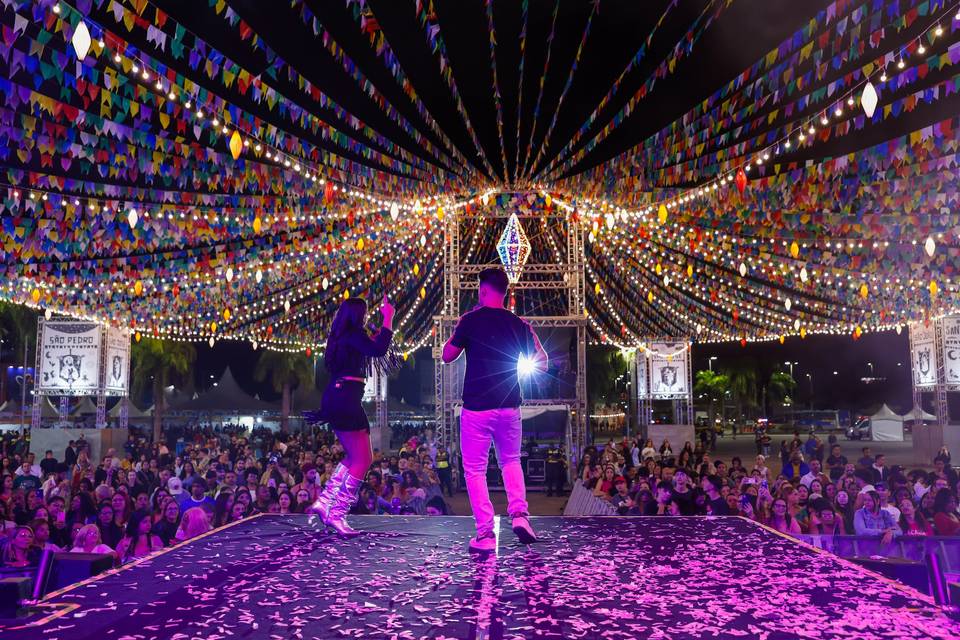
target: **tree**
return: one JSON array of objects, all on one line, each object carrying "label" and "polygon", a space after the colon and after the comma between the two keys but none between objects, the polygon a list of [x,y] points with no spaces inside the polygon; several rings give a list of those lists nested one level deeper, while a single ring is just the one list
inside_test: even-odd
[{"label": "tree", "polygon": [[181,383],[192,370],[192,366],[196,358],[196,351],[192,344],[183,342],[165,341],[144,337],[140,342],[134,342],[132,350],[133,370],[133,379],[132,390],[135,395],[141,394],[148,380],[152,380],[152,393],[154,402],[153,417],[153,436],[156,443],[162,435],[163,416],[165,409],[165,401],[164,390],[168,385]]},{"label": "tree", "polygon": [[729,381],[729,390],[737,409],[736,420],[742,419],[747,408],[756,406],[757,388],[757,375],[755,363],[750,360],[744,360],[731,367],[725,368],[724,373]]},{"label": "tree", "polygon": [[628,369],[626,361],[617,349],[604,346],[592,346],[587,348],[586,353],[587,386],[588,406],[595,407],[605,403],[616,403],[619,398],[617,390],[617,378],[626,373]]},{"label": "tree", "polygon": [[1,351],[11,351],[11,361],[20,362],[23,357],[25,345],[32,351],[36,343],[38,311],[25,306],[3,301],[0,301],[0,339],[5,347]]},{"label": "tree", "polygon": [[789,373],[778,371],[771,374],[768,384],[768,390],[771,397],[783,405],[793,392],[796,386],[796,382]]},{"label": "tree", "polygon": [[273,389],[282,394],[281,429],[286,431],[291,407],[291,390],[300,387],[308,387],[314,383],[314,372],[313,361],[305,355],[298,353],[294,354],[265,350],[258,360],[254,373],[254,378],[261,382],[265,380],[269,374]]},{"label": "tree", "polygon": [[715,403],[719,401],[722,407],[724,397],[730,386],[730,379],[724,374],[708,370],[697,371],[694,389],[694,394],[707,396],[709,403],[708,411],[710,428],[714,428],[716,415]]}]

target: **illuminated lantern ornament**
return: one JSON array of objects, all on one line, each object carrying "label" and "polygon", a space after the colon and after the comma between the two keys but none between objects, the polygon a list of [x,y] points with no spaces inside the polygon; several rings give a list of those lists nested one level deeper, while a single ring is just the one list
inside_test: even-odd
[{"label": "illuminated lantern ornament", "polygon": [[225,277],[227,282],[231,282],[233,278],[234,274],[232,268],[233,267],[228,267],[225,273]]},{"label": "illuminated lantern ornament", "polygon": [[746,186],[747,180],[746,174],[742,167],[737,172],[735,176],[735,184],[739,192],[742,196]]},{"label": "illuminated lantern ornament", "polygon": [[436,212],[436,213],[438,220],[443,220],[445,214],[444,210],[442,206],[438,206]]},{"label": "illuminated lantern ornament", "polygon": [[780,334],[778,341],[779,339],[779,342],[782,346],[785,342],[785,336],[781,335]]},{"label": "illuminated lantern ornament", "polygon": [[255,281],[257,284],[261,283],[263,275],[262,270],[258,268],[255,273]]},{"label": "illuminated lantern ornament", "polygon": [[137,280],[134,285],[134,291],[135,295],[141,295],[143,292],[143,285],[141,281]]},{"label": "illuminated lantern ornament", "polygon": [[417,276],[419,275],[420,271],[420,269],[419,264],[415,264],[413,270],[414,275]]},{"label": "illuminated lantern ornament", "polygon": [[211,336],[208,341],[210,348],[213,348],[215,344],[215,338]]},{"label": "illuminated lantern ornament", "polygon": [[210,326],[209,324],[210,330],[211,332],[215,333],[217,330],[218,326],[216,322],[217,321],[211,321]]},{"label": "illuminated lantern ornament", "polygon": [[899,324],[897,324],[895,329],[897,335],[901,335],[902,330],[902,326]]},{"label": "illuminated lantern ornament", "polygon": [[799,254],[799,246],[796,241],[795,241],[791,243],[790,248],[790,254],[793,258],[797,258]]},{"label": "illuminated lantern ornament", "polygon": [[82,61],[86,56],[89,51],[91,44],[91,35],[85,23],[81,20],[74,31],[71,41],[78,59]]},{"label": "illuminated lantern ornament", "polygon": [[869,291],[868,287],[866,283],[862,283],[859,290],[859,294],[861,298],[866,299],[868,297]]},{"label": "illuminated lantern ornament", "polygon": [[135,331],[134,338],[137,343],[141,342],[142,336],[141,334],[138,330],[136,333]]},{"label": "illuminated lantern ornament", "polygon": [[938,291],[938,286],[936,282],[937,281],[931,280],[929,284],[929,290],[931,297],[935,297],[937,295]]},{"label": "illuminated lantern ornament", "polygon": [[601,287],[599,283],[596,283],[595,286],[595,294],[599,295],[601,291]]},{"label": "illuminated lantern ornament", "polygon": [[345,290],[343,296],[344,294],[344,299],[348,299],[350,298],[350,294],[349,290]]},{"label": "illuminated lantern ornament", "polygon": [[546,194],[545,199],[545,204],[547,208],[550,208],[552,204],[552,199],[550,195],[551,194]]},{"label": "illuminated lantern ornament", "polygon": [[861,327],[858,325],[854,328],[853,336],[855,340],[859,339],[862,335],[862,331]]},{"label": "illuminated lantern ornament", "polygon": [[35,304],[39,302],[41,296],[41,292],[38,288],[34,288],[31,293],[31,297],[33,301]]},{"label": "illuminated lantern ornament", "polygon": [[285,300],[283,306],[285,314],[286,313],[288,313],[290,309],[290,304],[289,300]]},{"label": "illuminated lantern ornament", "polygon": [[489,201],[489,197],[486,193],[482,195],[481,200],[481,201],[484,206],[488,205]]},{"label": "illuminated lantern ornament", "polygon": [[178,284],[174,284],[172,288],[172,293],[174,297],[179,297],[180,293],[180,289]]},{"label": "illuminated lantern ornament", "polygon": [[736,309],[735,308],[732,312],[732,317],[734,321],[738,321],[739,317],[739,311]]},{"label": "illuminated lantern ornament", "polygon": [[224,309],[222,316],[223,315],[224,322],[229,322],[229,321],[231,317],[231,313],[229,309]]},{"label": "illuminated lantern ornament", "polygon": [[807,331],[805,327],[802,327],[800,330],[800,334],[801,338],[805,338],[807,334]]},{"label": "illuminated lantern ornament", "polygon": [[420,298],[423,299],[426,297],[426,291],[425,287],[421,287],[419,294],[420,294]]},{"label": "illuminated lantern ornament", "polygon": [[258,347],[258,342],[255,340],[253,340],[251,344],[253,350],[256,350]]},{"label": "illuminated lantern ornament", "polygon": [[648,302],[652,304],[654,300],[654,295],[652,291],[649,291],[647,296]]},{"label": "illuminated lantern ornament", "polygon": [[690,264],[688,264],[687,269],[687,273],[688,277],[692,277],[693,275],[693,266]]},{"label": "illuminated lantern ornament", "polygon": [[305,354],[308,358],[309,357],[312,355],[312,351],[310,347],[308,345],[305,350]]},{"label": "illuminated lantern ornament", "polygon": [[409,353],[408,352],[404,352],[402,355],[403,359],[405,362],[408,361],[409,357]]},{"label": "illuminated lantern ornament", "polygon": [[800,273],[800,278],[803,283],[806,283],[808,280],[808,275],[807,271],[804,266],[803,268],[802,266]]},{"label": "illuminated lantern ornament", "polygon": [[934,240],[932,236],[928,236],[926,240],[924,245],[924,249],[929,258],[934,255],[936,249],[936,245]]},{"label": "illuminated lantern ornament", "polygon": [[655,267],[655,271],[658,276],[663,274],[662,273],[662,267],[661,263],[658,262]]},{"label": "illuminated lantern ornament", "polygon": [[52,312],[49,308],[45,310],[44,314],[45,320],[50,320],[52,316]]},{"label": "illuminated lantern ornament", "polygon": [[878,95],[875,88],[869,80],[864,87],[861,96],[861,105],[868,118],[872,118],[878,103]]},{"label": "illuminated lantern ornament", "polygon": [[253,229],[255,233],[260,233],[260,232],[262,228],[262,222],[260,218],[261,217],[256,217],[253,222]]},{"label": "illuminated lantern ornament", "polygon": [[747,343],[747,342],[745,338],[741,338],[740,343],[741,347],[744,349]]},{"label": "illuminated lantern ornament", "polygon": [[235,129],[229,140],[229,149],[234,160],[238,160],[243,149],[243,141],[238,131]]},{"label": "illuminated lantern ornament", "polygon": [[742,261],[739,266],[739,273],[741,277],[745,277],[747,274],[747,266]]},{"label": "illuminated lantern ornament", "polygon": [[531,252],[531,245],[515,212],[510,217],[496,245],[498,254],[509,280],[514,283],[518,281]]},{"label": "illuminated lantern ornament", "polygon": [[660,224],[664,224],[667,221],[668,213],[666,206],[663,204],[661,204],[658,209],[658,220]]},{"label": "illuminated lantern ornament", "polygon": [[329,286],[329,281],[327,277],[324,277],[321,282],[322,288],[323,290],[327,290]]},{"label": "illuminated lantern ornament", "polygon": [[608,229],[613,229],[615,222],[615,218],[613,214],[609,213],[605,215],[605,223]]},{"label": "illuminated lantern ornament", "polygon": [[799,318],[796,318],[794,322],[794,330],[799,332],[801,323]]},{"label": "illuminated lantern ornament", "polygon": [[389,212],[392,220],[397,220],[399,213],[399,205],[395,202],[391,204]]},{"label": "illuminated lantern ornament", "polygon": [[787,298],[784,303],[785,308],[788,312],[791,308],[792,304],[791,299]]},{"label": "illuminated lantern ornament", "polygon": [[420,244],[421,246],[425,246],[427,242],[427,238],[426,238],[425,234],[420,236]]},{"label": "illuminated lantern ornament", "polygon": [[333,183],[327,181],[324,186],[324,200],[328,203],[332,202],[334,197]]},{"label": "illuminated lantern ornament", "polygon": [[138,213],[135,209],[131,208],[128,213],[127,219],[130,227],[132,228],[136,227],[138,220]]},{"label": "illuminated lantern ornament", "polygon": [[361,238],[357,240],[356,246],[358,250],[363,250],[364,246],[364,242],[363,238]]}]

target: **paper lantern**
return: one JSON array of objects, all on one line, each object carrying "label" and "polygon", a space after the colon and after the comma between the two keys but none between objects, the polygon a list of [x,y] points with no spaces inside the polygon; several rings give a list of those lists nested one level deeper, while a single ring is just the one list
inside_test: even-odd
[{"label": "paper lantern", "polygon": [[785,342],[785,337],[784,335],[780,335],[778,339],[780,344],[783,345]]},{"label": "paper lantern", "polygon": [[231,282],[233,278],[234,274],[232,268],[233,267],[228,267],[225,273],[225,277],[227,282]]},{"label": "paper lantern", "polygon": [[800,336],[805,339],[806,335],[807,335],[807,331],[805,327],[801,327],[800,332]]},{"label": "paper lantern", "polygon": [[688,264],[687,267],[687,276],[692,278],[693,274],[693,268],[692,264]]},{"label": "paper lantern", "polygon": [[243,149],[243,141],[238,131],[235,129],[229,140],[229,149],[234,160],[238,160]]},{"label": "paper lantern", "polygon": [[134,338],[137,343],[138,343],[141,341],[142,337],[140,332],[138,330],[136,333],[135,331]]},{"label": "paper lantern", "polygon": [[345,300],[350,298],[350,294],[349,290],[345,290],[343,296]]},{"label": "paper lantern", "polygon": [[211,336],[208,341],[209,347],[212,348],[214,347],[215,343],[215,338]]},{"label": "paper lantern", "polygon": [[802,267],[800,273],[800,278],[803,283],[806,283],[808,279],[808,275],[807,271],[805,267]]},{"label": "paper lantern", "polygon": [[38,288],[34,288],[31,292],[31,297],[34,303],[38,303],[41,297],[41,293],[39,289]]},{"label": "paper lantern", "polygon": [[425,299],[426,295],[426,291],[425,287],[421,287],[419,294],[421,299]]},{"label": "paper lantern", "polygon": [[658,211],[658,220],[660,224],[666,223],[668,215],[667,207],[663,204],[660,204]]},{"label": "paper lantern", "polygon": [[875,88],[869,80],[864,87],[861,96],[861,105],[868,118],[872,118],[875,112],[878,102],[878,95]]},{"label": "paper lantern", "polygon": [[546,194],[545,199],[545,204],[546,208],[550,208],[552,204],[552,199],[550,195],[551,194]]},{"label": "paper lantern", "polygon": [[742,167],[737,172],[735,176],[735,184],[739,192],[742,196],[746,186],[747,180],[746,174]]},{"label": "paper lantern", "polygon": [[180,293],[180,288],[178,284],[174,284],[172,288],[172,293],[174,297],[179,297]]},{"label": "paper lantern", "polygon": [[793,258],[797,258],[799,254],[799,247],[798,243],[795,241],[791,243],[790,248],[790,254]]},{"label": "paper lantern", "polygon": [[747,267],[744,262],[741,262],[739,266],[739,273],[741,277],[745,277],[747,274]]},{"label": "paper lantern", "polygon": [[363,250],[364,246],[364,242],[363,238],[359,238],[356,244],[356,248],[359,250]]},{"label": "paper lantern", "polygon": [[652,304],[654,300],[654,295],[652,291],[649,291],[647,297],[648,303],[650,303]]},{"label": "paper lantern", "polygon": [[138,220],[138,213],[135,208],[131,208],[128,212],[127,219],[129,226],[132,228],[136,227]]},{"label": "paper lantern", "polygon": [[414,275],[417,276],[419,275],[420,271],[420,269],[419,264],[415,264],[413,270]]},{"label": "paper lantern", "polygon": [[787,297],[784,303],[785,308],[788,312],[791,309],[792,303],[791,299]]},{"label": "paper lantern", "polygon": [[289,300],[284,300],[283,306],[285,314],[286,313],[288,313],[290,309],[290,304]]},{"label": "paper lantern", "polygon": [[224,322],[229,322],[231,315],[229,308],[225,308],[223,312],[223,316]]},{"label": "paper lantern", "polygon": [[262,228],[262,222],[260,218],[261,217],[256,217],[253,222],[253,229],[255,233],[260,233],[260,232]]},{"label": "paper lantern", "polygon": [[794,319],[794,330],[799,332],[801,323],[799,318]]},{"label": "paper lantern", "polygon": [[324,277],[321,282],[322,288],[323,290],[327,290],[329,286],[329,281],[327,277]]},{"label": "paper lantern", "polygon": [[658,262],[655,267],[655,271],[658,276],[663,274],[662,273],[662,267],[661,263]]},{"label": "paper lantern", "polygon": [[862,283],[859,289],[859,294],[861,298],[866,299],[868,297],[869,291],[868,285],[866,283]]},{"label": "paper lantern", "polygon": [[392,220],[397,220],[399,213],[399,205],[395,202],[391,204],[389,212]]},{"label": "paper lantern", "polygon": [[601,287],[599,283],[596,283],[595,286],[595,292],[598,296],[599,295],[601,291]]},{"label": "paper lantern", "polygon": [[217,331],[218,325],[216,321],[211,321],[210,326],[209,324],[210,331],[215,333]]},{"label": "paper lantern", "polygon": [[312,355],[312,351],[311,347],[307,346],[305,350],[305,354],[308,358],[309,357]]},{"label": "paper lantern", "polygon": [[517,215],[512,213],[496,245],[498,255],[510,282],[517,283],[531,252],[531,245]]},{"label": "paper lantern", "polygon": [[934,255],[936,248],[936,244],[932,236],[928,236],[926,240],[924,245],[924,249],[929,258]]},{"label": "paper lantern", "polygon": [[44,316],[45,320],[49,321],[52,317],[52,313],[51,309],[47,308],[44,312]]},{"label": "paper lantern", "polygon": [[258,346],[258,342],[255,340],[253,340],[251,344],[251,346],[253,350],[257,350]]},{"label": "paper lantern", "polygon": [[261,283],[263,275],[262,270],[258,268],[255,273],[255,281],[257,284]]},{"label": "paper lantern", "polygon": [[938,286],[936,282],[937,281],[931,280],[928,287],[931,297],[935,297],[937,295],[938,291]]},{"label": "paper lantern", "polygon": [[895,330],[897,335],[901,335],[902,330],[902,326],[899,324],[897,324]]},{"label": "paper lantern", "polygon": [[745,348],[747,344],[747,342],[745,338],[741,338],[740,340],[740,344],[742,348]]},{"label": "paper lantern", "polygon": [[442,220],[443,219],[445,214],[444,210],[442,206],[438,206],[436,212],[436,213],[438,220]]},{"label": "paper lantern", "polygon": [[90,33],[85,23],[80,21],[74,31],[71,41],[78,59],[82,61],[86,56],[89,51],[92,42]]},{"label": "paper lantern", "polygon": [[143,290],[143,286],[142,281],[138,280],[137,280],[134,285],[134,293],[138,296],[142,294]]}]

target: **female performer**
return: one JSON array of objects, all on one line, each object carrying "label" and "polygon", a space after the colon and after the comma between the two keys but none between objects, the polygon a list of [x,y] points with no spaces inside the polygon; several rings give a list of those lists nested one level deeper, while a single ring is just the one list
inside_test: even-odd
[{"label": "female performer", "polygon": [[392,339],[392,327],[395,309],[385,296],[379,309],[382,315],[382,327],[371,337],[365,329],[366,303],[362,298],[351,298],[343,301],[333,321],[324,354],[325,365],[330,375],[330,381],[324,393],[321,410],[307,413],[307,421],[315,423],[326,422],[336,434],[345,451],[345,459],[338,464],[321,494],[310,508],[311,512],[317,513],[324,524],[332,528],[342,537],[360,535],[346,523],[345,517],[357,499],[361,485],[372,460],[369,423],[361,404],[365,383],[365,376],[372,360],[386,356]]}]

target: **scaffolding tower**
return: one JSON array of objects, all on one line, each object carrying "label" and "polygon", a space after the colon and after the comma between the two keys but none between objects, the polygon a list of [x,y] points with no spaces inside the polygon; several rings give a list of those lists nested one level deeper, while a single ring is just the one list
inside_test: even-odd
[{"label": "scaffolding tower", "polygon": [[[520,316],[534,328],[574,328],[576,341],[573,370],[575,375],[574,397],[524,400],[522,406],[566,405],[569,409],[569,427],[566,431],[565,444],[570,470],[574,470],[587,442],[586,379],[585,374],[586,342],[584,232],[582,223],[575,214],[558,208],[547,208],[534,214],[511,210],[509,206],[491,206],[468,215],[450,214],[443,220],[443,300],[440,314],[434,317],[433,357],[435,361],[436,419],[436,436],[455,456],[459,456],[459,416],[465,367],[464,357],[449,365],[442,364],[441,357],[443,346],[451,336],[464,307],[474,297],[464,294],[478,289],[477,275],[485,268],[502,265],[498,262],[479,264],[469,262],[470,257],[461,245],[465,222],[483,218],[482,224],[495,224],[497,235],[507,219],[515,212],[523,225],[551,222],[563,228],[563,242],[554,246],[556,260],[552,262],[535,262],[533,255],[524,267],[519,280],[511,285],[508,296],[521,296],[523,291],[536,290],[558,292],[563,302],[562,314]],[[506,194],[525,197],[527,193]]]}]

